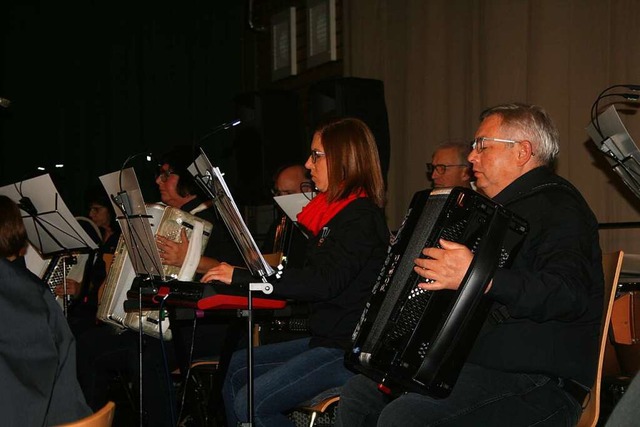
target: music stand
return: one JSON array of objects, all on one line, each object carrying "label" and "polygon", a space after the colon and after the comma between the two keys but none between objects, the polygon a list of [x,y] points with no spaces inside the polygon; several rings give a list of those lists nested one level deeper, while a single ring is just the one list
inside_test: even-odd
[{"label": "music stand", "polygon": [[260,276],[262,283],[250,283],[248,292],[246,316],[248,320],[248,345],[247,349],[248,389],[248,413],[249,423],[243,423],[242,426],[253,426],[253,346],[252,335],[254,326],[252,300],[252,292],[260,291],[266,294],[272,293],[273,288],[267,279],[277,273],[265,260],[244,221],[227,186],[222,174],[218,168],[213,166],[202,149],[200,148],[201,153],[188,168],[189,172],[193,175],[195,180],[205,193],[210,197],[217,209],[242,255],[247,267],[253,276]]},{"label": "music stand", "polygon": [[100,176],[100,181],[108,194],[117,217],[132,263],[136,275],[160,278],[161,282],[166,280],[152,228],[149,221],[150,216],[147,212],[145,203],[135,172],[133,168],[128,168]]},{"label": "music stand", "polygon": [[624,182],[638,198],[640,195],[640,151],[621,120],[614,105],[610,105],[604,112],[597,116],[596,123],[592,122],[586,127],[587,133],[602,152],[614,171],[622,178]]},{"label": "music stand", "polygon": [[[97,249],[97,245],[81,226],[65,204],[58,192],[49,174],[44,174],[37,177],[11,184],[0,188],[0,194],[7,196],[19,206],[29,241],[39,253],[43,257],[62,256],[64,264],[67,258],[71,258],[73,253],[88,253]],[[63,307],[64,315],[67,315],[68,302],[66,286],[66,267],[63,263],[63,286],[64,290]]]},{"label": "music stand", "polygon": [[[100,176],[100,180],[109,197],[117,217],[133,268],[137,277],[147,277],[150,289],[140,286],[139,293],[156,292],[153,278],[159,278],[162,282],[166,281],[158,249],[155,240],[140,187],[135,172],[133,168],[127,168]],[[143,352],[142,297],[139,297],[139,333],[138,337],[139,343],[139,415],[141,421],[143,416]]]}]

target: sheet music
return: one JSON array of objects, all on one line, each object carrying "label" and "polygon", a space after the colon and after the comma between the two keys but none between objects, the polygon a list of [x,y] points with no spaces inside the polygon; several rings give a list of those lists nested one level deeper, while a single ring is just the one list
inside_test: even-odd
[{"label": "sheet music", "polygon": [[43,257],[47,257],[67,252],[87,252],[97,249],[97,245],[79,224],[60,196],[49,174],[45,174],[40,176],[5,186],[0,188],[0,194],[7,196],[19,205],[23,198],[28,198],[36,212],[29,212],[28,202],[21,207],[21,212],[25,225],[29,241]]},{"label": "sheet music", "polygon": [[197,182],[213,201],[241,253],[248,268],[254,276],[268,277],[276,273],[266,261],[262,255],[254,239],[246,225],[240,213],[220,170],[212,165],[206,155],[201,148],[201,153],[188,169]]},{"label": "sheet music", "polygon": [[128,168],[100,176],[100,180],[109,196],[124,238],[136,274],[143,275],[165,279],[159,252],[155,242],[155,238],[149,220],[149,216],[135,172],[133,168]]},{"label": "sheet music", "polygon": [[273,198],[280,207],[292,222],[297,223],[297,216],[301,211],[304,206],[306,206],[313,197],[313,193],[299,193],[295,194],[290,194],[281,196],[277,196]]}]

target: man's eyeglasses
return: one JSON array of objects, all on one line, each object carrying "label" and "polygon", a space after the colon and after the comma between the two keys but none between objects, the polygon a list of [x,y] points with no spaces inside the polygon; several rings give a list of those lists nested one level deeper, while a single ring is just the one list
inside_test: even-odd
[{"label": "man's eyeglasses", "polygon": [[162,170],[158,171],[157,176],[158,177],[159,177],[162,182],[166,182],[172,174],[175,174],[172,170],[168,169],[164,170]]},{"label": "man's eyeglasses", "polygon": [[318,158],[326,156],[326,153],[318,150],[313,149],[312,151],[311,149],[310,156],[313,164],[315,164],[316,163]]},{"label": "man's eyeglasses", "polygon": [[299,188],[301,191],[282,190],[275,188],[271,188],[271,193],[275,196],[280,196],[293,194],[300,193],[310,193],[314,191],[314,183],[306,181],[301,183]]},{"label": "man's eyeglasses", "polygon": [[426,167],[427,171],[428,174],[432,174],[436,172],[441,175],[445,174],[447,169],[447,168],[456,167],[467,167],[470,165],[466,164],[438,164],[426,163]]},{"label": "man's eyeglasses", "polygon": [[490,141],[503,143],[514,144],[522,142],[523,141],[518,141],[506,139],[493,138],[489,137],[476,137],[471,143],[471,149],[474,149],[478,153],[480,153],[486,149],[485,141]]}]

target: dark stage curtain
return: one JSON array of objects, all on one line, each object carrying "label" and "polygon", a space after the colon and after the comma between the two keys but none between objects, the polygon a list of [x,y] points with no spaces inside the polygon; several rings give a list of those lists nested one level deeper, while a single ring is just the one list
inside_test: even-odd
[{"label": "dark stage curtain", "polygon": [[[46,166],[68,206],[79,214],[84,213],[83,193],[88,184],[98,183],[97,176],[119,169],[130,155],[147,151],[159,154],[173,145],[193,142],[221,123],[234,119],[233,97],[241,91],[241,38],[244,21],[244,2],[199,0],[181,2],[169,1],[120,1],[70,0],[59,2],[10,0],[2,5],[0,31],[1,43],[0,96],[12,100],[10,108],[0,110],[0,187],[38,174],[36,166]],[[231,151],[232,134],[222,132],[202,142],[207,153],[223,167]],[[138,177],[144,190],[155,191],[155,184],[148,182],[155,167],[144,165],[141,157],[131,161],[137,170],[148,171],[149,176]],[[66,168],[52,172],[55,163],[63,163]]]}]

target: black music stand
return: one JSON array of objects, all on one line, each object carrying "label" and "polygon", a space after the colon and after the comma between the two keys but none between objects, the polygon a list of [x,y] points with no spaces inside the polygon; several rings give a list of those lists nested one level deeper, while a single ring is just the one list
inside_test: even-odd
[{"label": "black music stand", "polygon": [[[20,208],[29,241],[42,257],[63,256],[63,263],[72,258],[74,253],[88,253],[97,249],[97,245],[79,224],[60,196],[49,174],[44,174],[37,177],[15,183],[0,188],[0,193],[12,199]],[[63,265],[63,285],[64,289],[63,310],[66,318],[68,305],[66,285],[66,266]]]},{"label": "black music stand", "polygon": [[248,318],[248,343],[247,352],[248,358],[247,362],[248,376],[248,412],[249,422],[241,426],[253,426],[253,347],[252,336],[254,324],[252,301],[252,293],[260,291],[267,295],[273,292],[273,286],[268,282],[268,278],[277,274],[275,270],[269,265],[262,255],[256,243],[242,218],[235,202],[219,168],[213,167],[203,150],[199,149],[201,153],[188,168],[189,172],[193,175],[195,180],[202,189],[211,199],[216,207],[242,255],[247,267],[253,276],[259,276],[263,282],[255,283],[250,283],[248,293],[248,302],[247,309],[242,315]]},{"label": "black music stand", "polygon": [[605,157],[613,169],[622,179],[635,195],[640,198],[640,151],[621,120],[614,105],[611,105],[595,119],[595,123],[591,122],[586,128],[587,132],[600,151],[604,153]]},{"label": "black music stand", "polygon": [[[145,203],[135,172],[133,168],[127,168],[100,176],[100,180],[108,195],[114,208],[133,267],[137,277],[147,277],[148,287],[141,286],[139,290],[140,294],[148,292],[152,293],[156,292],[153,279],[158,278],[162,281],[166,281],[158,249],[155,242],[155,238],[149,220]],[[139,414],[141,424],[143,419],[143,350],[142,298],[140,296],[138,309],[140,314],[139,319],[139,333],[138,337],[139,343]]]},{"label": "black music stand", "polygon": [[100,177],[101,182],[110,198],[113,207],[126,245],[131,259],[134,270],[138,276],[146,276],[150,278],[159,278],[164,281],[165,277],[158,249],[155,242],[155,238],[149,221],[150,215],[147,214],[146,206],[135,172],[133,168],[127,168],[104,175]]}]

